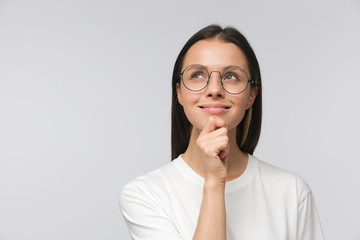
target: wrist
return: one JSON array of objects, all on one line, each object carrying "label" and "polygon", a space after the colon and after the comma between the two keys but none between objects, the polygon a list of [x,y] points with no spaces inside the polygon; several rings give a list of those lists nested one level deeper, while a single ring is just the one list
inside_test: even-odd
[{"label": "wrist", "polygon": [[213,179],[205,179],[204,187],[204,191],[207,192],[216,192],[221,191],[222,193],[225,189],[225,183],[224,181],[220,181]]}]

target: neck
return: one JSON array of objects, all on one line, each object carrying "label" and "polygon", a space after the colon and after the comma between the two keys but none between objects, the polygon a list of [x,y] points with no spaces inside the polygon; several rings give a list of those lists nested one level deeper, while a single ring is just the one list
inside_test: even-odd
[{"label": "neck", "polygon": [[[233,179],[237,178],[242,175],[246,168],[248,160],[247,154],[242,152],[239,148],[237,144],[236,137],[236,128],[235,128],[228,131],[228,133],[230,148],[227,167],[227,181],[233,180]],[[201,131],[193,127],[188,147],[182,157],[187,164],[196,172],[201,176],[205,178],[205,170],[201,159],[201,155],[200,150],[196,143],[196,141]]]}]

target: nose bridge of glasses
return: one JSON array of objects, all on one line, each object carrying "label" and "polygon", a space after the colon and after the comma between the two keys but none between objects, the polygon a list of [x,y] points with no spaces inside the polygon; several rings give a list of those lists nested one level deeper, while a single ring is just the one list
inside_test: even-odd
[{"label": "nose bridge of glasses", "polygon": [[[221,91],[222,87],[223,89],[222,76],[220,71],[212,71],[209,73],[209,77],[207,83],[207,87],[209,91]],[[216,74],[217,73],[219,74]],[[217,76],[219,77],[216,77]]]},{"label": "nose bridge of glasses", "polygon": [[[211,71],[209,75],[209,82],[211,78],[213,74],[213,73],[218,73],[219,79],[221,82],[222,76],[220,71]],[[218,74],[214,74],[216,75]]]}]

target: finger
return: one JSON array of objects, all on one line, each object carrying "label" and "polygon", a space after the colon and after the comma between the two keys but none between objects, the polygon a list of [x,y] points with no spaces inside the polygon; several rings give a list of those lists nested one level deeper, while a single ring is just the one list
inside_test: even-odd
[{"label": "finger", "polygon": [[223,127],[219,128],[218,128],[209,133],[206,133],[208,134],[202,136],[202,138],[207,139],[216,139],[218,137],[224,136],[228,136],[228,132],[227,128]]},{"label": "finger", "polygon": [[214,157],[219,156],[220,152],[223,151],[226,156],[228,153],[228,141],[229,141],[227,136],[219,136],[221,137],[207,139],[199,143],[199,146],[202,150],[205,155],[210,157]]},{"label": "finger", "polygon": [[[207,147],[215,145],[220,142],[223,142],[228,143],[228,136],[226,135],[225,134],[213,137],[214,136],[208,136],[215,133],[213,132],[201,138],[199,142],[202,146]],[[222,150],[221,148],[220,150]]]},{"label": "finger", "polygon": [[215,130],[216,127],[214,123],[214,119],[213,117],[209,117],[206,122],[200,134],[200,135],[204,135],[209,133]]},{"label": "finger", "polygon": [[225,127],[226,129],[226,125],[225,121],[220,118],[216,117],[214,117],[210,116],[207,120],[201,132],[202,135],[212,132],[217,129]]},{"label": "finger", "polygon": [[226,124],[224,120],[218,117],[214,117],[213,120],[213,124],[215,125],[215,129],[222,128],[226,128]]},{"label": "finger", "polygon": [[230,146],[226,143],[226,146],[223,148],[222,149],[219,154],[220,155],[218,155],[221,160],[223,161],[227,161],[228,159],[229,154],[230,150]]},{"label": "finger", "polygon": [[226,128],[222,128],[215,130],[212,132],[206,134],[202,132],[196,141],[196,142],[199,147],[203,149],[213,145],[213,144],[222,140],[223,139],[228,139],[228,133]]},{"label": "finger", "polygon": [[226,162],[228,158],[228,153],[224,150],[220,151],[220,152],[218,156],[219,156],[220,160]]}]

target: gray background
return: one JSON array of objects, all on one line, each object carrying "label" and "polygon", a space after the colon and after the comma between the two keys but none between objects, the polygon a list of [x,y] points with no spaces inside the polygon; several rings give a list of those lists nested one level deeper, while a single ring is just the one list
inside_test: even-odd
[{"label": "gray background", "polygon": [[130,239],[118,207],[118,198],[121,187],[131,179],[170,162],[170,121],[171,73],[176,56],[187,39],[199,29],[211,23],[234,26],[243,32],[253,46],[261,66],[264,86],[264,114],[262,135],[255,155],[263,160],[296,173],[306,179],[314,191],[326,239],[360,240],[359,216],[360,212],[359,142],[360,64],[360,2],[355,0],[329,1],[158,1],[73,0],[49,1],[1,0],[0,6],[0,240],[35,239],[39,240],[58,239]]}]

